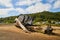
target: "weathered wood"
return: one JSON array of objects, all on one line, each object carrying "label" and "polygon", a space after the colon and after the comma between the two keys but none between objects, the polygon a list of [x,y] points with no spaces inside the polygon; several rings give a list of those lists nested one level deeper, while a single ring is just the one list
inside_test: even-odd
[{"label": "weathered wood", "polygon": [[51,26],[47,26],[45,30],[44,29],[44,33],[48,34],[52,34],[53,28]]},{"label": "weathered wood", "polygon": [[20,21],[16,18],[15,21],[18,22],[19,26],[26,32],[29,32]]},{"label": "weathered wood", "polygon": [[27,26],[32,25],[33,21],[33,18],[31,16],[25,15],[20,15],[18,18],[19,21],[25,26]]}]

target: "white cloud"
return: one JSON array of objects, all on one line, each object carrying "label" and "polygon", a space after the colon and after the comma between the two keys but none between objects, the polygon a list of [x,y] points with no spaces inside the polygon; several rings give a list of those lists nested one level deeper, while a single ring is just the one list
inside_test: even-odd
[{"label": "white cloud", "polygon": [[16,8],[15,10],[19,12],[21,14],[27,14],[27,11],[21,8]]},{"label": "white cloud", "polygon": [[[28,12],[20,8],[15,8],[17,9],[11,8],[7,8],[5,9],[0,9],[0,17],[6,17],[10,15],[11,11],[13,11],[13,12],[12,14],[16,15],[15,14],[17,15],[17,13],[14,14],[14,10],[15,11],[19,13],[20,14],[26,14]],[[11,16],[12,16],[12,15],[11,14]]]},{"label": "white cloud", "polygon": [[40,2],[41,3],[37,3],[33,6],[28,7],[26,10],[27,11],[30,13],[33,13],[45,11],[49,11],[51,7],[51,5],[49,4],[43,4]]},{"label": "white cloud", "polygon": [[60,0],[58,0],[54,3],[54,7],[52,8],[60,8]]},{"label": "white cloud", "polygon": [[34,3],[42,1],[43,0],[22,0],[24,1],[20,1],[15,4],[17,5],[30,5]]},{"label": "white cloud", "polygon": [[[22,1],[20,0],[19,2],[16,3],[16,5],[20,5],[21,6],[21,5],[28,5],[29,7],[27,8],[23,11],[24,14],[24,12],[27,13],[28,11],[29,13],[36,13],[36,12],[49,11],[51,7],[51,5],[48,2],[47,4],[44,4],[41,2],[42,0],[22,0]],[[33,3],[35,3],[35,5],[32,5]],[[52,2],[53,0],[49,1]],[[31,4],[32,6],[30,6]],[[26,11],[26,12],[25,11]]]},{"label": "white cloud", "polygon": [[10,4],[11,0],[0,0],[0,4],[5,5],[7,7],[12,7],[12,6],[11,2]]},{"label": "white cloud", "polygon": [[47,0],[47,2],[51,3],[56,0]]},{"label": "white cloud", "polygon": [[[16,3],[16,5],[21,5],[19,6],[26,5],[30,6],[25,9],[21,8],[16,8],[14,9],[12,4],[9,2],[12,0],[0,0],[0,4],[7,6],[5,7],[9,7],[11,8],[1,9],[0,10],[0,15],[5,17],[9,15],[8,13],[14,10],[15,10],[20,14],[22,14],[33,13],[45,11],[49,11],[52,7],[51,6],[53,5],[49,4],[51,3],[55,0],[47,0],[49,3],[43,4],[41,1],[43,0],[22,0]],[[60,0],[58,0],[56,1],[55,2],[53,6],[55,7],[52,8],[60,8]],[[34,3],[35,3],[35,5],[31,5]],[[13,13],[14,13],[14,12],[13,11]],[[17,14],[17,13],[16,12],[16,14]]]},{"label": "white cloud", "polygon": [[13,8],[9,8],[7,9],[0,9],[0,16],[6,17],[10,14],[7,13],[12,10],[13,10]]}]

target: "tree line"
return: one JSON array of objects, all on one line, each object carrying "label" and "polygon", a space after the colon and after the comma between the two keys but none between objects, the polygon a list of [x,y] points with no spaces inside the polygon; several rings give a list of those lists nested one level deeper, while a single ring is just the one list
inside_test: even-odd
[{"label": "tree line", "polygon": [[[37,22],[49,21],[53,21],[60,22],[60,12],[51,12],[46,11],[42,12],[35,13],[27,14],[24,15],[28,15],[32,17],[33,19],[34,17],[34,23]],[[0,23],[14,23],[15,18],[19,16],[20,15],[16,16],[12,16],[3,18],[0,18]]]}]

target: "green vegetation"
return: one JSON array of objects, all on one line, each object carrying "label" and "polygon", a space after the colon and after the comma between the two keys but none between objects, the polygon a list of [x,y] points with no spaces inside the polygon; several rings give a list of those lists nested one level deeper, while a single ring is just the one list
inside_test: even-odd
[{"label": "green vegetation", "polygon": [[[43,11],[45,12],[41,12],[29,14],[24,14],[27,15],[28,15],[34,18],[34,19],[33,23],[40,22],[38,23],[45,24],[51,24],[55,25],[56,24],[57,25],[58,24],[59,26],[60,22],[60,12],[53,12]],[[14,23],[14,19],[19,16],[10,16],[12,17],[0,18],[0,22],[3,23]]]},{"label": "green vegetation", "polygon": [[10,23],[14,23],[14,19],[18,16],[9,16],[11,17],[1,18],[0,19],[0,23],[6,23],[6,24]]},{"label": "green vegetation", "polygon": [[30,16],[34,17],[34,21],[33,22],[37,24],[38,21],[40,24],[49,24],[56,25],[60,25],[60,12],[51,12],[45,11],[43,12],[42,12],[30,14]]}]

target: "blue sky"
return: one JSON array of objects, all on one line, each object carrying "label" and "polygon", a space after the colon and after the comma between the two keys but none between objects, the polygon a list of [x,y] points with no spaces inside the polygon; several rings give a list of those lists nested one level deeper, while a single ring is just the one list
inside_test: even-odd
[{"label": "blue sky", "polygon": [[26,14],[33,13],[46,11],[55,12],[60,12],[60,0],[0,0],[0,19],[2,17],[15,16],[13,15]]}]

